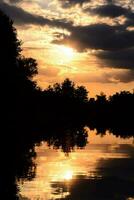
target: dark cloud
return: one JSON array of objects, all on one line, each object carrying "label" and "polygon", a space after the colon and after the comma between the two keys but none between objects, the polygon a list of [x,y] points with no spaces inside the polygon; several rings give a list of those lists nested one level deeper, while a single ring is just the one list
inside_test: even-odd
[{"label": "dark cloud", "polygon": [[131,49],[126,49],[118,51],[103,51],[96,53],[96,56],[102,60],[105,64],[107,66],[115,68],[129,69],[134,70],[134,48],[129,48]]},{"label": "dark cloud", "polygon": [[107,76],[105,76],[105,80],[107,80],[107,79],[113,82],[117,82],[115,81],[127,83],[133,81],[134,81],[134,48],[129,48],[131,49],[126,49],[118,51],[103,51],[96,53],[96,55],[100,60],[102,64],[103,67],[106,67],[118,69],[125,69],[125,72],[124,70],[115,72],[113,73],[107,74]]},{"label": "dark cloud", "polygon": [[63,8],[68,8],[73,6],[78,5],[82,6],[84,4],[82,3],[90,2],[90,0],[58,0],[62,5]]},{"label": "dark cloud", "polygon": [[9,2],[15,4],[21,2],[23,0],[8,0]]},{"label": "dark cloud", "polygon": [[134,13],[130,8],[126,8],[118,5],[112,4],[114,3],[108,3],[107,1],[107,4],[100,6],[99,6],[95,8],[87,8],[83,11],[88,12],[92,15],[93,13],[93,15],[97,15],[103,17],[115,18],[124,15],[126,19],[124,23],[124,28],[126,28],[130,26],[134,26]]},{"label": "dark cloud", "polygon": [[102,79],[104,79],[103,82],[105,81],[105,83],[117,83],[121,82],[124,83],[128,83],[134,81],[134,69],[133,71],[131,70],[127,70],[125,71],[120,71],[105,73],[103,74]]},{"label": "dark cloud", "polygon": [[90,83],[89,82],[108,83],[120,83],[118,82],[128,83],[134,81],[134,69],[133,71],[128,69],[120,70],[107,70],[107,68],[105,68],[101,71],[103,72],[96,73],[88,72],[90,73],[85,72],[87,73],[76,74],[74,78],[74,81],[86,82]]},{"label": "dark cloud", "polygon": [[6,3],[2,2],[0,2],[0,9],[4,12],[12,19],[13,19],[16,24],[23,25],[27,24],[44,25],[53,26],[57,27],[70,29],[71,26],[72,28],[72,23],[70,22],[63,21],[52,19],[54,20],[52,20],[45,18],[42,16],[32,14],[26,11],[21,8],[14,5],[10,5]]},{"label": "dark cloud", "polygon": [[97,80],[97,82],[106,83],[120,83],[118,82],[126,83],[133,82],[134,80],[134,69],[133,71],[131,70],[125,70],[127,71],[122,71],[110,72],[106,72],[101,75],[100,79]]},{"label": "dark cloud", "polygon": [[114,76],[115,80],[118,80],[118,82],[129,83],[129,82],[133,82],[134,80],[134,69],[133,71],[131,70],[125,72],[121,72],[117,74],[118,73],[114,74],[113,78]]},{"label": "dark cloud", "polygon": [[106,4],[108,5],[104,5],[97,7],[93,9],[89,8],[84,11],[88,11],[92,14],[97,15],[104,17],[108,17],[113,18],[118,17],[122,15],[126,15],[129,11],[129,10],[120,6],[112,4]]},{"label": "dark cloud", "polygon": [[127,12],[125,25],[126,27],[133,26],[134,26],[134,13],[133,12],[129,12],[128,14]]},{"label": "dark cloud", "polygon": [[[103,74],[103,81],[106,82],[129,82],[134,81],[134,31],[131,31],[127,30],[125,26],[119,25],[115,26],[104,24],[91,24],[93,25],[72,27],[71,32],[71,34],[67,36],[62,34],[57,36],[57,40],[53,41],[56,43],[61,44],[65,44],[71,46],[79,51],[86,51],[89,49],[96,49],[96,53],[93,54],[99,59],[100,67],[106,67],[118,69],[124,69],[123,73],[119,73],[107,74],[108,73]],[[101,82],[100,78],[97,79]]]},{"label": "dark cloud", "polygon": [[[107,69],[106,72],[104,72],[100,74],[93,75],[93,74],[86,75],[82,77],[82,80],[85,82],[92,82],[107,83],[120,83],[118,82],[128,83],[134,81],[134,71],[129,70],[117,71],[119,70],[115,71],[107,72]],[[81,81],[81,76],[80,74],[79,79],[76,80]]]},{"label": "dark cloud", "polygon": [[88,12],[92,15],[97,15],[101,17],[105,17],[114,18],[124,15],[122,16],[125,16],[126,20],[124,24],[124,26],[125,28],[129,26],[134,26],[134,12],[130,9],[130,5],[129,8],[123,7],[119,5],[114,4],[114,2],[110,2],[107,0],[106,0],[106,4],[101,6],[97,6],[96,8],[87,8],[83,11]]},{"label": "dark cloud", "polygon": [[84,51],[88,49],[94,49],[99,50],[99,49],[103,50],[107,50],[116,51],[122,49],[129,48],[133,46],[134,46],[134,31],[129,31],[125,29],[122,28],[122,26],[112,26],[105,24],[93,24],[91,25],[85,26],[81,26],[73,27],[72,30],[71,35],[67,36],[66,35],[63,39],[55,41],[54,42],[61,44],[65,44],[73,46],[75,48],[80,51]]}]

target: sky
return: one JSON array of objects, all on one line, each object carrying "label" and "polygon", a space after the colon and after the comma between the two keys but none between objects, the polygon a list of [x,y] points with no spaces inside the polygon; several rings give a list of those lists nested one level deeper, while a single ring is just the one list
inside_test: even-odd
[{"label": "sky", "polygon": [[121,90],[128,90],[133,91],[134,87],[134,0],[0,0],[0,8],[13,19],[18,34],[18,38],[22,41],[23,54],[27,57],[32,57],[36,59],[38,63],[38,70],[39,72],[35,79],[40,87],[44,88],[56,82],[62,82],[65,78],[69,78],[78,85],[84,85],[88,90],[91,97],[103,91],[105,94],[110,95]]}]

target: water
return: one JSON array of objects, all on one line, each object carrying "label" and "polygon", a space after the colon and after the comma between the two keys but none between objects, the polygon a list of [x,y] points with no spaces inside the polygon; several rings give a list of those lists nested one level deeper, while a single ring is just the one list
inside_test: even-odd
[{"label": "water", "polygon": [[108,132],[102,138],[100,135],[96,135],[94,131],[89,131],[87,128],[88,134],[88,142],[85,148],[81,148],[75,147],[71,153],[66,153],[61,150],[63,149],[54,148],[46,142],[42,142],[40,146],[36,146],[35,149],[37,156],[34,162],[36,163],[36,177],[29,181],[27,180],[20,180],[18,183],[20,190],[19,194],[19,198],[25,200],[70,200],[112,200],[116,199],[121,200],[134,200],[134,149],[133,138],[123,139],[119,137],[118,138]]}]

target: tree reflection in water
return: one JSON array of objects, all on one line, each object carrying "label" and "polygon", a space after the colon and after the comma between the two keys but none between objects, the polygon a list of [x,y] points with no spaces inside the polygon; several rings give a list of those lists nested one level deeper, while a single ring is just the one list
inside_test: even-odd
[{"label": "tree reflection in water", "polygon": [[[30,137],[29,140],[26,133],[24,138],[23,129],[22,133],[20,130],[20,135],[16,134],[16,138],[15,141],[12,137],[8,138],[8,142],[3,136],[3,140],[7,141],[6,144],[1,145],[1,150],[3,153],[1,159],[1,178],[0,180],[1,196],[3,196],[3,199],[19,199],[20,197],[18,196],[20,188],[18,188],[17,183],[19,181],[24,182],[22,181],[28,180],[28,181],[32,180],[35,176],[36,170],[35,157],[36,159],[35,145],[40,145],[41,140],[42,141],[46,141],[49,147],[50,146],[51,146],[55,149],[60,149],[68,156],[69,154],[75,147],[82,148],[87,144],[87,132],[83,125],[79,126],[81,127],[61,127],[60,129],[53,127],[55,128],[46,129],[46,134],[33,134],[36,136],[32,138],[32,142]],[[67,180],[71,174],[66,175],[65,174]],[[5,147],[7,149],[4,151]],[[5,136],[6,138],[6,133]]]},{"label": "tree reflection in water", "polygon": [[67,155],[69,155],[70,152],[74,150],[75,147],[80,148],[84,148],[86,146],[87,142],[87,138],[88,136],[86,128],[83,127],[85,126],[82,126],[78,127],[73,127],[69,129],[69,127],[65,128],[66,129],[60,128],[59,130],[55,130],[52,132],[48,132],[47,137],[46,135],[45,140],[50,148],[50,146],[53,146],[54,149],[60,149]]},{"label": "tree reflection in water", "polygon": [[[46,148],[44,151],[41,155],[42,155],[41,160],[45,157],[44,164],[42,164],[41,174],[39,175],[41,179],[37,178],[36,180],[39,185],[35,188],[43,191],[41,195],[46,192],[45,187],[45,181],[50,182],[49,183],[51,187],[49,198],[45,196],[44,199],[50,200],[51,199],[79,200],[83,199],[85,200],[89,199],[89,197],[93,200],[100,200],[98,199],[107,200],[114,200],[118,199],[121,200],[125,200],[130,197],[134,196],[133,188],[134,184],[134,174],[133,170],[134,166],[134,149],[132,145],[114,145],[112,146],[108,145],[104,145],[100,147],[98,143],[94,148],[94,152],[91,144],[88,144],[88,150],[86,154],[84,154],[85,150],[79,154],[79,159],[80,163],[74,160],[75,165],[68,165],[63,161],[61,156],[61,161],[56,155],[56,151],[53,152],[53,157],[50,156]],[[68,130],[70,128],[64,129],[62,127],[62,131],[57,129],[57,131],[48,131],[44,140],[47,142],[48,146],[54,148],[54,150],[61,149],[67,155],[77,147],[84,147],[83,143],[79,146],[77,142],[75,143],[74,141],[78,141],[76,136],[76,132],[78,132],[78,128]],[[76,166],[78,170],[79,165],[86,165],[92,163],[92,159],[96,159],[98,163],[94,167],[95,172],[87,174],[76,174],[75,168]],[[87,129],[81,126],[79,129],[80,131],[79,135],[81,138],[84,134],[83,138],[84,144],[87,144]],[[34,196],[34,190],[29,188],[29,185],[26,184],[24,187],[28,187],[31,194],[32,190]],[[50,163],[53,165],[49,165],[48,157],[51,157]],[[72,154],[77,158],[77,150],[75,155],[73,151]],[[92,172],[89,165],[87,166],[88,170]],[[43,199],[43,196],[38,197]],[[114,153],[110,156],[110,153]],[[97,158],[93,157],[97,155]],[[59,166],[61,162],[62,166]],[[44,181],[42,183],[41,178]],[[41,182],[42,186],[39,186]],[[90,131],[89,136],[90,138]]]},{"label": "tree reflection in water", "polygon": [[[96,167],[95,168],[95,172],[96,172],[95,176],[81,175],[75,175],[75,177],[73,177],[73,181],[67,182],[63,180],[64,181],[58,181],[51,184],[52,189],[57,192],[54,194],[58,196],[53,199],[70,200],[82,200],[80,199],[89,200],[87,199],[96,200],[125,200],[131,198],[129,197],[134,197],[134,189],[133,191],[134,183],[134,149],[132,145],[124,144],[120,145],[116,145],[117,158],[114,154],[111,158],[109,157],[105,157],[105,150],[102,157],[98,162]],[[118,155],[123,153],[124,157]],[[109,149],[110,145],[106,147]]]}]

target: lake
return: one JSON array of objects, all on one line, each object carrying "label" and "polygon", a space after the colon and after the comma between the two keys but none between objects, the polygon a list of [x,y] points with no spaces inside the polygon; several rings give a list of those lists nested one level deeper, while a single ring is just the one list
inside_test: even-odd
[{"label": "lake", "polygon": [[[57,148],[56,146],[52,145],[48,145],[48,142],[41,142],[40,145],[35,146],[35,150],[37,155],[34,161],[36,165],[36,174],[34,178],[30,180],[19,180],[17,184],[18,184],[20,192],[19,193],[19,199],[24,200],[93,200],[134,200],[134,137],[125,138],[117,137],[111,133],[107,131],[104,136],[96,135],[96,131],[90,130],[86,127],[88,135],[87,140],[87,144],[83,147],[73,146],[75,147],[68,151],[64,151],[62,147]],[[70,146],[70,141],[65,137],[66,146]]]}]

